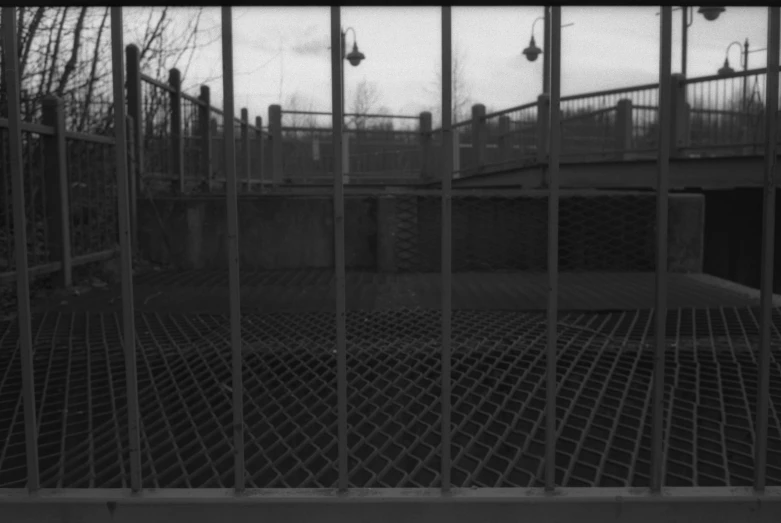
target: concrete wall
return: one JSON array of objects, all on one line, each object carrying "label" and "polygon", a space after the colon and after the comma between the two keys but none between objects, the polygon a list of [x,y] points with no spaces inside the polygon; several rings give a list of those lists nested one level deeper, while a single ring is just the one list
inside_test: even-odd
[{"label": "concrete wall", "polygon": [[[708,211],[704,229],[705,261],[704,272],[758,289],[761,281],[763,194],[762,188],[740,188],[736,189],[703,191]],[[781,227],[781,211],[777,205],[775,219],[775,230],[776,234],[774,258],[774,293],[781,293],[781,241],[777,238]],[[781,194],[776,190],[776,198],[781,198]]]},{"label": "concrete wall", "polygon": [[[561,197],[560,270],[653,271],[655,255],[654,217],[655,205],[652,193],[626,195]],[[346,268],[386,272],[439,271],[440,257],[441,206],[439,197],[398,197],[385,195],[377,197],[345,197]],[[510,270],[545,270],[547,262],[547,202],[546,198],[455,198],[453,206],[453,271]],[[249,195],[239,198],[240,267],[265,270],[333,267],[334,260],[332,199],[328,197],[263,196]],[[181,269],[214,269],[227,267],[227,236],[225,198],[186,197],[139,201],[139,244],[143,256],[155,263],[170,264]],[[704,199],[702,195],[682,194],[671,195],[669,210],[669,270],[676,272],[702,272],[703,260]]]}]

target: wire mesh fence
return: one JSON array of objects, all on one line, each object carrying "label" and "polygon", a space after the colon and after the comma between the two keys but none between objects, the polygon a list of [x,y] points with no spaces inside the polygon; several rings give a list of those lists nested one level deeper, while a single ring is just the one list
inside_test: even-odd
[{"label": "wire mesh fence", "polygon": [[[562,200],[560,211],[559,268],[563,271],[621,271],[636,272],[653,270],[655,201],[654,194],[572,195]],[[513,271],[543,272],[547,270],[547,199],[543,196],[454,196],[452,205],[453,227],[453,272],[506,272]],[[432,196],[405,196],[395,198],[395,220],[388,224],[394,232],[394,252],[398,270],[402,272],[438,272],[441,262],[437,240],[441,226],[441,200]]]},{"label": "wire mesh fence", "polygon": [[184,171],[186,181],[190,184],[198,184],[203,183],[206,172],[203,167],[206,157],[206,151],[204,151],[202,122],[201,117],[202,107],[198,100],[187,96],[181,96],[182,139]]},{"label": "wire mesh fence", "polygon": [[158,82],[151,82],[144,80],[141,82],[142,94],[142,102],[144,167],[142,172],[147,176],[154,178],[173,176],[171,122],[171,91],[162,87]]},{"label": "wire mesh fence", "polygon": [[68,139],[66,143],[66,155],[69,167],[69,186],[71,249],[73,256],[80,256],[117,248],[119,237],[117,214],[116,152],[113,145]]},{"label": "wire mesh fence", "polygon": [[[28,265],[35,267],[51,262],[49,228],[53,224],[46,200],[54,195],[47,194],[46,187],[43,138],[39,133],[22,132],[22,169],[25,174],[24,185]],[[8,129],[0,126],[0,164],[2,168],[2,206],[0,232],[0,272],[14,271],[16,266],[15,257],[12,186]]]}]

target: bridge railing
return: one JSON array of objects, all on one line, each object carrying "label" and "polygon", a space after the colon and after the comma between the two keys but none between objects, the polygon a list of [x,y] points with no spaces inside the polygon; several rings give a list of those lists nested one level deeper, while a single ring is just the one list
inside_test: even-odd
[{"label": "bridge railing", "polygon": [[693,154],[713,156],[727,154],[760,154],[764,135],[765,79],[767,69],[755,69],[735,73],[728,76],[715,75],[711,76],[684,80],[685,95],[690,107],[689,122],[689,142],[684,149]]},{"label": "bridge railing", "polygon": [[[428,134],[431,120],[430,113],[422,113],[418,116],[382,114],[347,113],[341,154],[348,160],[344,162],[345,175],[357,181],[375,180],[389,176],[419,178],[424,170],[426,158],[430,156]],[[278,105],[272,105],[269,109],[269,129],[273,146],[270,151],[274,183],[301,183],[330,180],[333,175],[333,136],[330,112],[285,110]]]},{"label": "bridge railing", "polygon": [[[134,44],[126,47],[127,89],[128,114],[139,124],[135,136],[136,144],[134,153],[139,160],[137,172],[131,173],[135,181],[131,188],[131,198],[134,202],[141,188],[167,188],[174,192],[209,191],[224,186],[224,178],[222,156],[224,148],[224,118],[221,110],[212,105],[208,86],[202,86],[198,97],[183,92],[180,71],[171,68],[167,83],[142,73],[138,48]],[[248,189],[263,181],[264,160],[269,134],[262,126],[262,118],[256,117],[253,126],[246,109],[241,109],[241,117],[234,117],[237,158],[237,174],[240,184]]]}]

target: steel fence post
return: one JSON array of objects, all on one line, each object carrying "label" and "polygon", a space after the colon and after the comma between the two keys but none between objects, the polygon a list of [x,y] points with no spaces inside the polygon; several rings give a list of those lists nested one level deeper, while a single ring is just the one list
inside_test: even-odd
[{"label": "steel fence post", "polygon": [[452,273],[452,182],[454,165],[458,154],[457,135],[452,129],[452,7],[443,5],[442,10],[442,121],[443,143],[443,167],[441,209],[442,214],[441,251],[441,304],[442,314],[441,318],[442,354],[441,358],[442,450],[442,492],[450,492],[451,486],[451,346],[452,322],[452,291],[451,287]]},{"label": "steel fence post", "polygon": [[118,204],[123,324],[123,346],[125,357],[127,396],[131,488],[135,493],[142,489],[140,423],[136,352],[135,315],[133,292],[132,255],[130,220],[130,186],[127,165],[127,154],[126,125],[124,97],[125,90],[123,42],[123,20],[121,7],[111,7],[112,69],[114,112],[114,129],[117,170]]},{"label": "steel fence post", "polygon": [[239,226],[237,192],[235,122],[232,8],[223,6],[221,11],[224,114],[224,158],[226,185],[226,200],[228,239],[229,297],[232,365],[232,395],[234,454],[234,491],[242,492],[245,487],[243,396],[244,392],[242,374],[242,349],[239,256]]},{"label": "steel fence post", "polygon": [[765,155],[763,189],[763,237],[762,244],[760,335],[758,366],[758,382],[756,428],[754,489],[759,492],[764,492],[766,484],[768,435],[769,424],[770,344],[773,304],[773,278],[775,239],[776,191],[776,180],[778,145],[779,54],[780,35],[779,7],[768,7],[766,96],[765,127]]},{"label": "steel fence post", "polygon": [[332,120],[334,169],[333,173],[334,195],[333,205],[334,221],[334,257],[336,288],[336,338],[338,423],[338,490],[345,493],[348,487],[348,476],[347,407],[347,383],[345,289],[344,171],[343,141],[344,137],[344,112],[342,91],[343,69],[340,7],[332,5],[330,14],[331,58]]},{"label": "steel fence post", "polygon": [[548,164],[549,188],[548,215],[548,261],[547,329],[546,424],[545,466],[545,491],[551,491],[555,489],[556,433],[556,387],[558,295],[559,276],[558,271],[559,241],[559,172],[561,145],[560,110],[561,70],[561,6],[551,6],[550,61],[550,119],[548,149],[549,153]]},{"label": "steel fence post", "polygon": [[659,82],[660,86],[659,103],[659,152],[657,169],[656,220],[656,255],[655,316],[655,339],[652,395],[651,476],[651,488],[653,492],[660,492],[663,484],[665,463],[663,443],[665,350],[666,340],[668,261],[668,220],[669,162],[674,143],[671,139],[673,132],[673,98],[676,92],[671,70],[672,58],[672,7],[662,5],[660,20],[660,57]]},{"label": "steel fence post", "polygon": [[24,412],[27,477],[27,487],[30,492],[40,489],[40,482],[38,456],[35,387],[34,382],[33,344],[31,321],[28,259],[27,252],[27,235],[24,184],[20,87],[15,9],[11,7],[2,7],[3,51],[8,105],[10,169],[12,181],[13,215],[17,294],[17,304],[22,374],[22,397]]},{"label": "steel fence post", "polygon": [[63,103],[61,99],[53,95],[49,95],[44,98],[42,105],[42,124],[53,127],[55,133],[51,136],[43,136],[42,140],[44,159],[44,174],[47,209],[47,226],[53,251],[62,265],[58,278],[57,285],[66,288],[72,286],[72,272],[69,188],[66,153],[65,126]]}]

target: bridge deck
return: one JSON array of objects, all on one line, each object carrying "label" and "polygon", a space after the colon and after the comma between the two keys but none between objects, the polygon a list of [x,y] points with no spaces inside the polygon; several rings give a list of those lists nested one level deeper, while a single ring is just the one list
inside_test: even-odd
[{"label": "bridge deck", "polygon": [[[563,486],[647,486],[650,460],[650,384],[653,361],[653,274],[563,274],[559,323],[559,428],[558,483]],[[232,486],[230,345],[225,272],[162,272],[138,277],[136,291],[142,451],[145,488]],[[248,487],[332,487],[336,481],[336,383],[335,332],[331,272],[244,273],[243,339]],[[543,461],[545,349],[544,274],[462,275],[454,277],[453,360],[454,486],[541,486]],[[430,487],[439,482],[439,325],[437,275],[382,276],[357,273],[349,274],[347,328],[351,487]],[[666,483],[671,486],[748,486],[752,482],[754,409],[757,369],[758,299],[748,291],[697,275],[671,275],[667,340],[666,423]],[[120,345],[121,317],[116,287],[39,305],[34,316],[36,388],[38,392],[40,463],[43,487],[119,487],[128,485],[127,441],[123,354]],[[0,487],[24,486],[24,442],[16,322],[0,322],[0,425],[9,429],[0,441]],[[781,310],[774,314],[768,485],[781,485],[781,335]]]}]

